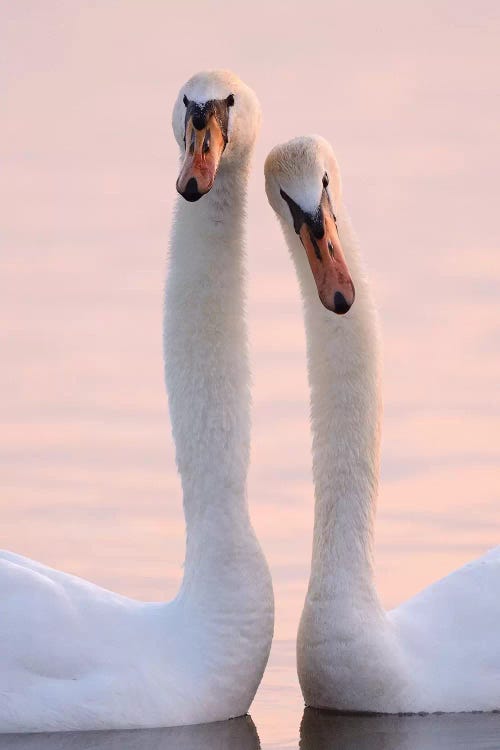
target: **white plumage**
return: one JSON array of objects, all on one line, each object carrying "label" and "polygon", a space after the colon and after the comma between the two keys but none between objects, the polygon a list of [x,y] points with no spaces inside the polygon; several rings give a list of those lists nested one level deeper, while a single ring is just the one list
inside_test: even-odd
[{"label": "white plumage", "polygon": [[229,138],[212,191],[197,203],[189,204],[179,198],[173,229],[165,308],[165,350],[166,376],[177,461],[183,485],[187,538],[184,578],[178,596],[170,603],[144,603],[128,599],[80,579],[10,553],[0,554],[0,732],[15,732],[106,729],[179,725],[218,721],[247,713],[267,662],[273,630],[273,597],[269,572],[248,516],[246,488],[250,433],[249,408],[249,375],[244,308],[243,224],[249,162],[261,115],[254,93],[230,73],[217,71],[196,75],[181,90],[173,112],[174,133],[183,152],[184,94],[200,102],[233,94],[235,101],[230,113]]},{"label": "white plumage", "polygon": [[[381,399],[378,320],[353,234],[342,200],[339,170],[331,148],[322,138],[300,138],[273,149],[266,162],[266,187],[269,201],[279,217],[297,272],[303,297],[307,343],[313,441],[313,473],[315,485],[315,519],[311,575],[298,635],[297,653],[299,677],[306,705],[320,708],[390,713],[419,712],[493,711],[500,707],[500,547],[442,579],[393,611],[384,613],[375,587],[373,564],[373,530],[379,475]],[[319,206],[324,172],[329,174],[328,194],[338,226],[338,234],[356,291],[356,300],[346,317],[335,316],[321,305],[303,247],[296,236],[287,203],[283,200],[280,189],[306,210]]]}]

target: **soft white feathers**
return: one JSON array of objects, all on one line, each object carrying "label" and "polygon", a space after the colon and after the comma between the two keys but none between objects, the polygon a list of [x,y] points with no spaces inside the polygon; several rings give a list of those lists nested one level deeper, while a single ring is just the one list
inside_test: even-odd
[{"label": "soft white feathers", "polygon": [[269,571],[250,523],[245,493],[249,451],[249,378],[244,303],[243,225],[246,187],[250,157],[260,117],[254,94],[235,77],[223,71],[197,75],[186,85],[191,97],[210,98],[214,91],[235,95],[230,139],[211,192],[193,205],[179,199],[173,229],[165,308],[165,349],[166,375],[177,460],[183,487],[187,534],[185,569],[181,589],[174,602],[148,604],[127,599],[87,582],[10,553],[0,555],[0,732],[23,732],[169,726],[217,721],[247,713],[267,662],[273,630],[273,599]]},{"label": "soft white feathers", "polygon": [[230,109],[228,128],[228,142],[224,151],[224,158],[220,166],[224,168],[231,165],[237,169],[242,165],[242,175],[245,176],[251,151],[261,125],[261,114],[260,105],[255,93],[230,71],[224,70],[199,72],[187,81],[180,90],[173,109],[172,118],[172,125],[175,137],[182,153],[184,149],[185,105],[183,101],[184,96],[199,103],[214,99],[225,99],[231,92],[235,97],[235,106]]},{"label": "soft white feathers", "polygon": [[[389,614],[384,613],[375,587],[373,564],[373,531],[379,473],[381,399],[378,320],[353,233],[342,200],[338,168],[331,148],[322,138],[300,138],[273,149],[266,163],[266,188],[270,202],[279,217],[298,274],[304,302],[313,441],[313,472],[315,487],[315,520],[311,574],[297,642],[298,673],[306,705],[347,710],[382,712],[487,711],[500,708],[500,547],[443,579]],[[286,203],[278,192],[281,184],[300,206],[304,184],[307,202],[321,194],[321,177],[326,171],[330,177],[329,191],[343,249],[356,291],[356,300],[346,317],[335,316],[321,306],[303,247],[295,234]]]}]

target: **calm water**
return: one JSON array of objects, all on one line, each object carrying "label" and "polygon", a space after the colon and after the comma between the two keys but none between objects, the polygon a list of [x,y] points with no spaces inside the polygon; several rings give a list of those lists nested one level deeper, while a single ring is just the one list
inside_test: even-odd
[{"label": "calm water", "polygon": [[[173,597],[183,570],[184,528],[163,383],[161,341],[162,288],[178,157],[169,125],[171,105],[181,82],[198,68],[231,66],[260,94],[264,115],[248,206],[249,321],[254,379],[253,446],[249,493],[253,519],[272,568],[276,597],[276,638],[268,670],[251,711],[263,748],[297,748],[303,707],[295,674],[294,639],[308,576],[313,512],[304,339],[297,285],[279,230],[263,193],[262,167],[265,154],[277,141],[304,132],[320,132],[333,142],[343,171],[345,196],[371,273],[381,311],[385,346],[385,405],[383,473],[377,527],[377,576],[384,604],[390,608],[439,577],[500,542],[500,333],[500,265],[498,198],[500,101],[497,92],[499,5],[495,2],[379,3],[310,2],[308,15],[297,0],[282,4],[257,0],[251,19],[239,3],[64,3],[27,1],[0,5],[1,86],[8,106],[0,119],[1,288],[0,379],[3,430],[0,434],[1,508],[0,545],[142,600]],[[360,719],[310,715],[303,722],[301,748],[498,747],[499,717]],[[63,748],[258,747],[252,724],[243,720],[221,728],[78,737],[0,739],[0,748]]]},{"label": "calm water", "polygon": [[249,716],[227,722],[189,727],[137,731],[70,733],[37,735],[13,735],[0,737],[0,750],[256,750],[267,747],[278,750],[403,750],[497,750],[500,746],[500,714],[411,717],[361,717],[332,715],[306,708],[300,726],[300,741],[293,743],[262,745],[256,726]]}]

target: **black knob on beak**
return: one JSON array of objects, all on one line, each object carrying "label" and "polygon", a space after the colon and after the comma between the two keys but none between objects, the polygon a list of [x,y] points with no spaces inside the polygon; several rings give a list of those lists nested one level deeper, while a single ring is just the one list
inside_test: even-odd
[{"label": "black knob on beak", "polygon": [[194,202],[200,199],[202,196],[198,189],[197,178],[191,177],[188,181],[184,190],[181,194],[188,202]]},{"label": "black knob on beak", "polygon": [[334,295],[333,307],[333,311],[337,314],[343,315],[343,314],[347,313],[351,306],[347,301],[344,296],[340,291],[336,291]]}]

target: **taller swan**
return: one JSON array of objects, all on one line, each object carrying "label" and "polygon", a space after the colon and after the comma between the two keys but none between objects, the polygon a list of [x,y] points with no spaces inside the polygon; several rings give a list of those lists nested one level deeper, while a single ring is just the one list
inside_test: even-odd
[{"label": "taller swan", "polygon": [[299,679],[307,706],[365,712],[421,712],[488,711],[500,708],[500,547],[444,578],[388,614],[383,609],[375,587],[373,557],[373,529],[379,477],[381,399],[378,323],[369,287],[342,198],[339,169],[330,145],[320,137],[299,138],[277,147],[269,154],[265,167],[267,196],[281,223],[296,268],[302,292],[306,328],[313,442],[313,475],[315,486],[315,523],[310,581],[298,634],[297,654]]},{"label": "taller swan", "polygon": [[254,93],[233,74],[219,71],[198,74],[183,86],[173,109],[173,129],[184,159],[177,188],[190,202],[179,197],[173,227],[165,309],[165,348],[166,376],[178,468],[182,479],[187,536],[184,576],[178,596],[170,603],[141,603],[102,589],[90,583],[13,554],[2,553],[0,561],[0,732],[23,732],[169,726],[218,721],[247,713],[268,659],[273,629],[273,597],[269,571],[249,519],[246,494],[246,479],[249,454],[249,374],[244,313],[245,306],[243,240],[245,198],[250,159],[260,120],[259,106]]}]

